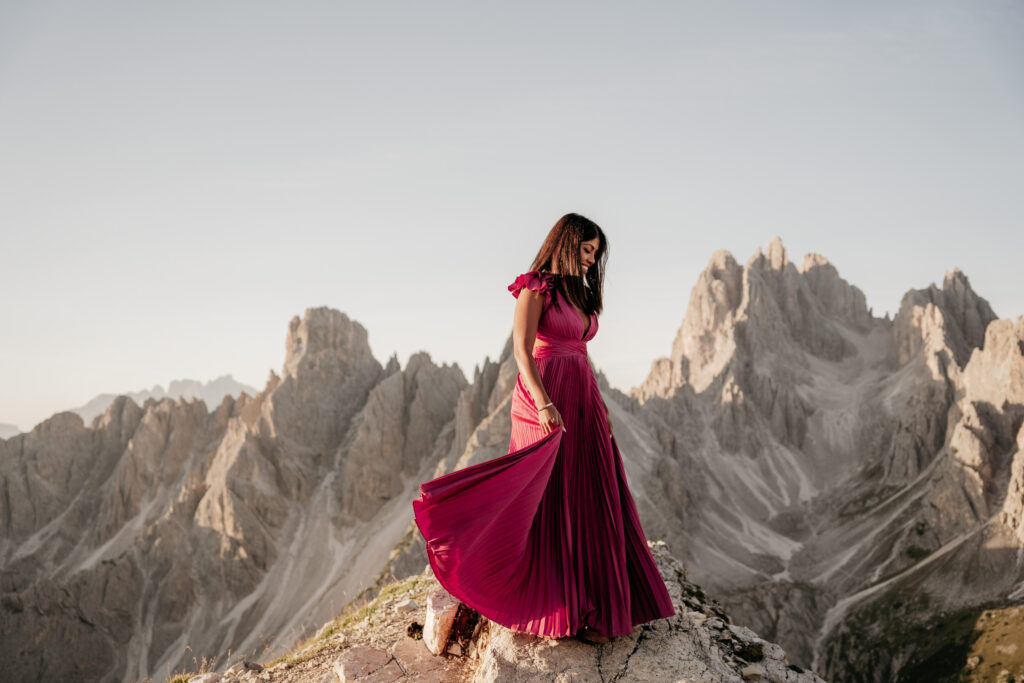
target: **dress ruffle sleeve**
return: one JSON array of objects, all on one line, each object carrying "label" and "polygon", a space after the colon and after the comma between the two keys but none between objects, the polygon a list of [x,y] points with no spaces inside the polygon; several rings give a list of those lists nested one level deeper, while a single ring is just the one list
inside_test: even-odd
[{"label": "dress ruffle sleeve", "polygon": [[546,301],[550,300],[552,290],[554,286],[554,275],[537,270],[533,270],[522,274],[517,277],[513,283],[507,287],[514,297],[518,298],[521,290],[525,288],[533,291],[537,291],[545,294]]}]

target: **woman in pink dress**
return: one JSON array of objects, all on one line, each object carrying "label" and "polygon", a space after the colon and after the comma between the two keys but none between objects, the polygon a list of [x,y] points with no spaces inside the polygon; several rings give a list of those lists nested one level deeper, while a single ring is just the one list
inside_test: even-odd
[{"label": "woman in pink dress", "polygon": [[579,214],[566,214],[553,226],[528,272],[519,275],[508,288],[516,299],[512,341],[519,372],[511,404],[512,432],[508,454],[455,471],[422,484],[413,508],[435,576],[448,592],[489,619],[508,628],[550,637],[576,636],[597,644],[632,632],[635,625],[675,614],[672,602],[648,548],[630,491],[608,414],[587,355],[586,343],[596,335],[608,245],[601,227]]}]

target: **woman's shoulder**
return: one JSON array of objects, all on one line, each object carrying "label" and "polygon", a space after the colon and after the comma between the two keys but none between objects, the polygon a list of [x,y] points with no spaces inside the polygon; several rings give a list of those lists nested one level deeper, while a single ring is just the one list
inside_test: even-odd
[{"label": "woman's shoulder", "polygon": [[543,270],[533,270],[520,274],[507,288],[517,299],[523,288],[542,293],[550,294],[550,291],[554,288],[555,278],[554,274]]}]

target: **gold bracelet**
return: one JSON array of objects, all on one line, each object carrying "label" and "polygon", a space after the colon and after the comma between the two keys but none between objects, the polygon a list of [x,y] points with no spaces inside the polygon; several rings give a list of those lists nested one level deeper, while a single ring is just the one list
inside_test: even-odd
[{"label": "gold bracelet", "polygon": [[549,402],[543,406],[539,408],[538,409],[538,413],[539,412],[548,408],[549,407],[554,406],[554,402]]}]

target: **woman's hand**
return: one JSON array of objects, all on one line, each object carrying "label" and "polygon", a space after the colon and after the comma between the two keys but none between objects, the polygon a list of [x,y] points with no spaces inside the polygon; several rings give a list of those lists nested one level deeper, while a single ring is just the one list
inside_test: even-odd
[{"label": "woman's hand", "polygon": [[552,431],[559,428],[564,430],[564,424],[560,414],[554,404],[538,411],[538,420],[545,437]]}]

